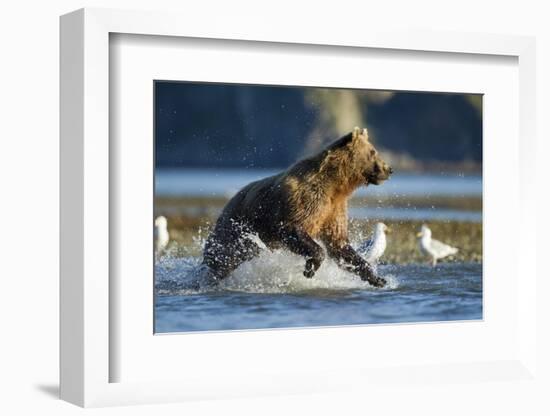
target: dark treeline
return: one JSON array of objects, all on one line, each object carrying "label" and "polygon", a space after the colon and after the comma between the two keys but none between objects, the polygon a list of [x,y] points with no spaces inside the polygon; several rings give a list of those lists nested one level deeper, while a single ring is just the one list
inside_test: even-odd
[{"label": "dark treeline", "polygon": [[336,89],[157,82],[155,86],[155,131],[157,167],[175,167],[280,168],[288,166],[299,158],[318,149],[326,143],[352,129],[355,125],[368,127],[372,139],[394,164],[404,169],[412,170],[447,167],[480,169],[482,157],[482,130],[481,97],[477,95],[347,90]]}]

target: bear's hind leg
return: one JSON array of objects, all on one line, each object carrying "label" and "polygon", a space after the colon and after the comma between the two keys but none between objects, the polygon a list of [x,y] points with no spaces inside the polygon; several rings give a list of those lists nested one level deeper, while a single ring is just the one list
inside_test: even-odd
[{"label": "bear's hind leg", "polygon": [[204,262],[212,272],[215,279],[220,280],[226,277],[243,263],[252,259],[260,254],[260,248],[255,242],[244,236],[241,236],[232,241],[212,243],[207,245],[205,252]]}]

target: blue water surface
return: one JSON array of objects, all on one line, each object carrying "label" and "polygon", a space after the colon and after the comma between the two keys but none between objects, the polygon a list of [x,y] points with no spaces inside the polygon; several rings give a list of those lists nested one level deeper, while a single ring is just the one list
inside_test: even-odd
[{"label": "blue water surface", "polygon": [[346,283],[344,279],[355,279],[352,275],[341,276],[339,281],[333,284],[305,287],[298,281],[282,281],[265,287],[260,283],[254,286],[254,276],[249,276],[236,287],[203,289],[190,289],[176,282],[162,279],[157,282],[157,293],[155,305],[155,329],[156,333],[199,331],[220,331],[254,329],[353,325],[468,320],[479,320],[483,318],[482,297],[482,264],[448,263],[433,267],[426,265],[379,266],[379,273],[388,279],[388,287],[384,289],[373,289],[366,283],[357,280]]},{"label": "blue water surface", "polygon": [[[239,169],[155,169],[155,196],[203,196],[230,197],[247,184],[253,181],[281,172],[279,170]],[[434,174],[396,173],[381,186],[360,187],[356,192],[355,196],[430,196],[479,196],[482,192],[482,177],[478,175],[463,175],[458,173]]]}]

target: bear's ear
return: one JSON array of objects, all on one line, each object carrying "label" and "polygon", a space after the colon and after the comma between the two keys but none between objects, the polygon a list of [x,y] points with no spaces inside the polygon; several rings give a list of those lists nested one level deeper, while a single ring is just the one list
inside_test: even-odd
[{"label": "bear's ear", "polygon": [[355,127],[353,130],[352,135],[352,139],[354,140],[358,139],[361,133],[361,129],[359,127]]},{"label": "bear's ear", "polygon": [[368,141],[368,133],[366,128],[363,128],[362,131],[359,127],[355,127],[352,133],[352,139],[353,141],[359,139],[362,135],[364,139],[364,140]]}]

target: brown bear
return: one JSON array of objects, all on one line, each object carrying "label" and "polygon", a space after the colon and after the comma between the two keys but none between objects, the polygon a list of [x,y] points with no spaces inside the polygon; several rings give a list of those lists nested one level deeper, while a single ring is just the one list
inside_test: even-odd
[{"label": "brown bear", "polygon": [[376,276],[372,266],[354,251],[349,242],[348,233],[347,200],[360,185],[378,185],[391,176],[392,170],[380,157],[377,151],[369,141],[367,130],[356,127],[352,132],[342,137],[317,154],[299,161],[284,172],[249,184],[239,191],[225,206],[205,244],[204,261],[216,279],[224,278],[242,263],[258,255],[260,248],[254,240],[258,238],[270,249],[283,247],[306,258],[304,276],[311,279],[325,258],[325,251],[317,241],[323,242],[326,253],[345,269],[354,273],[374,286],[381,287],[385,285],[385,280]]}]

